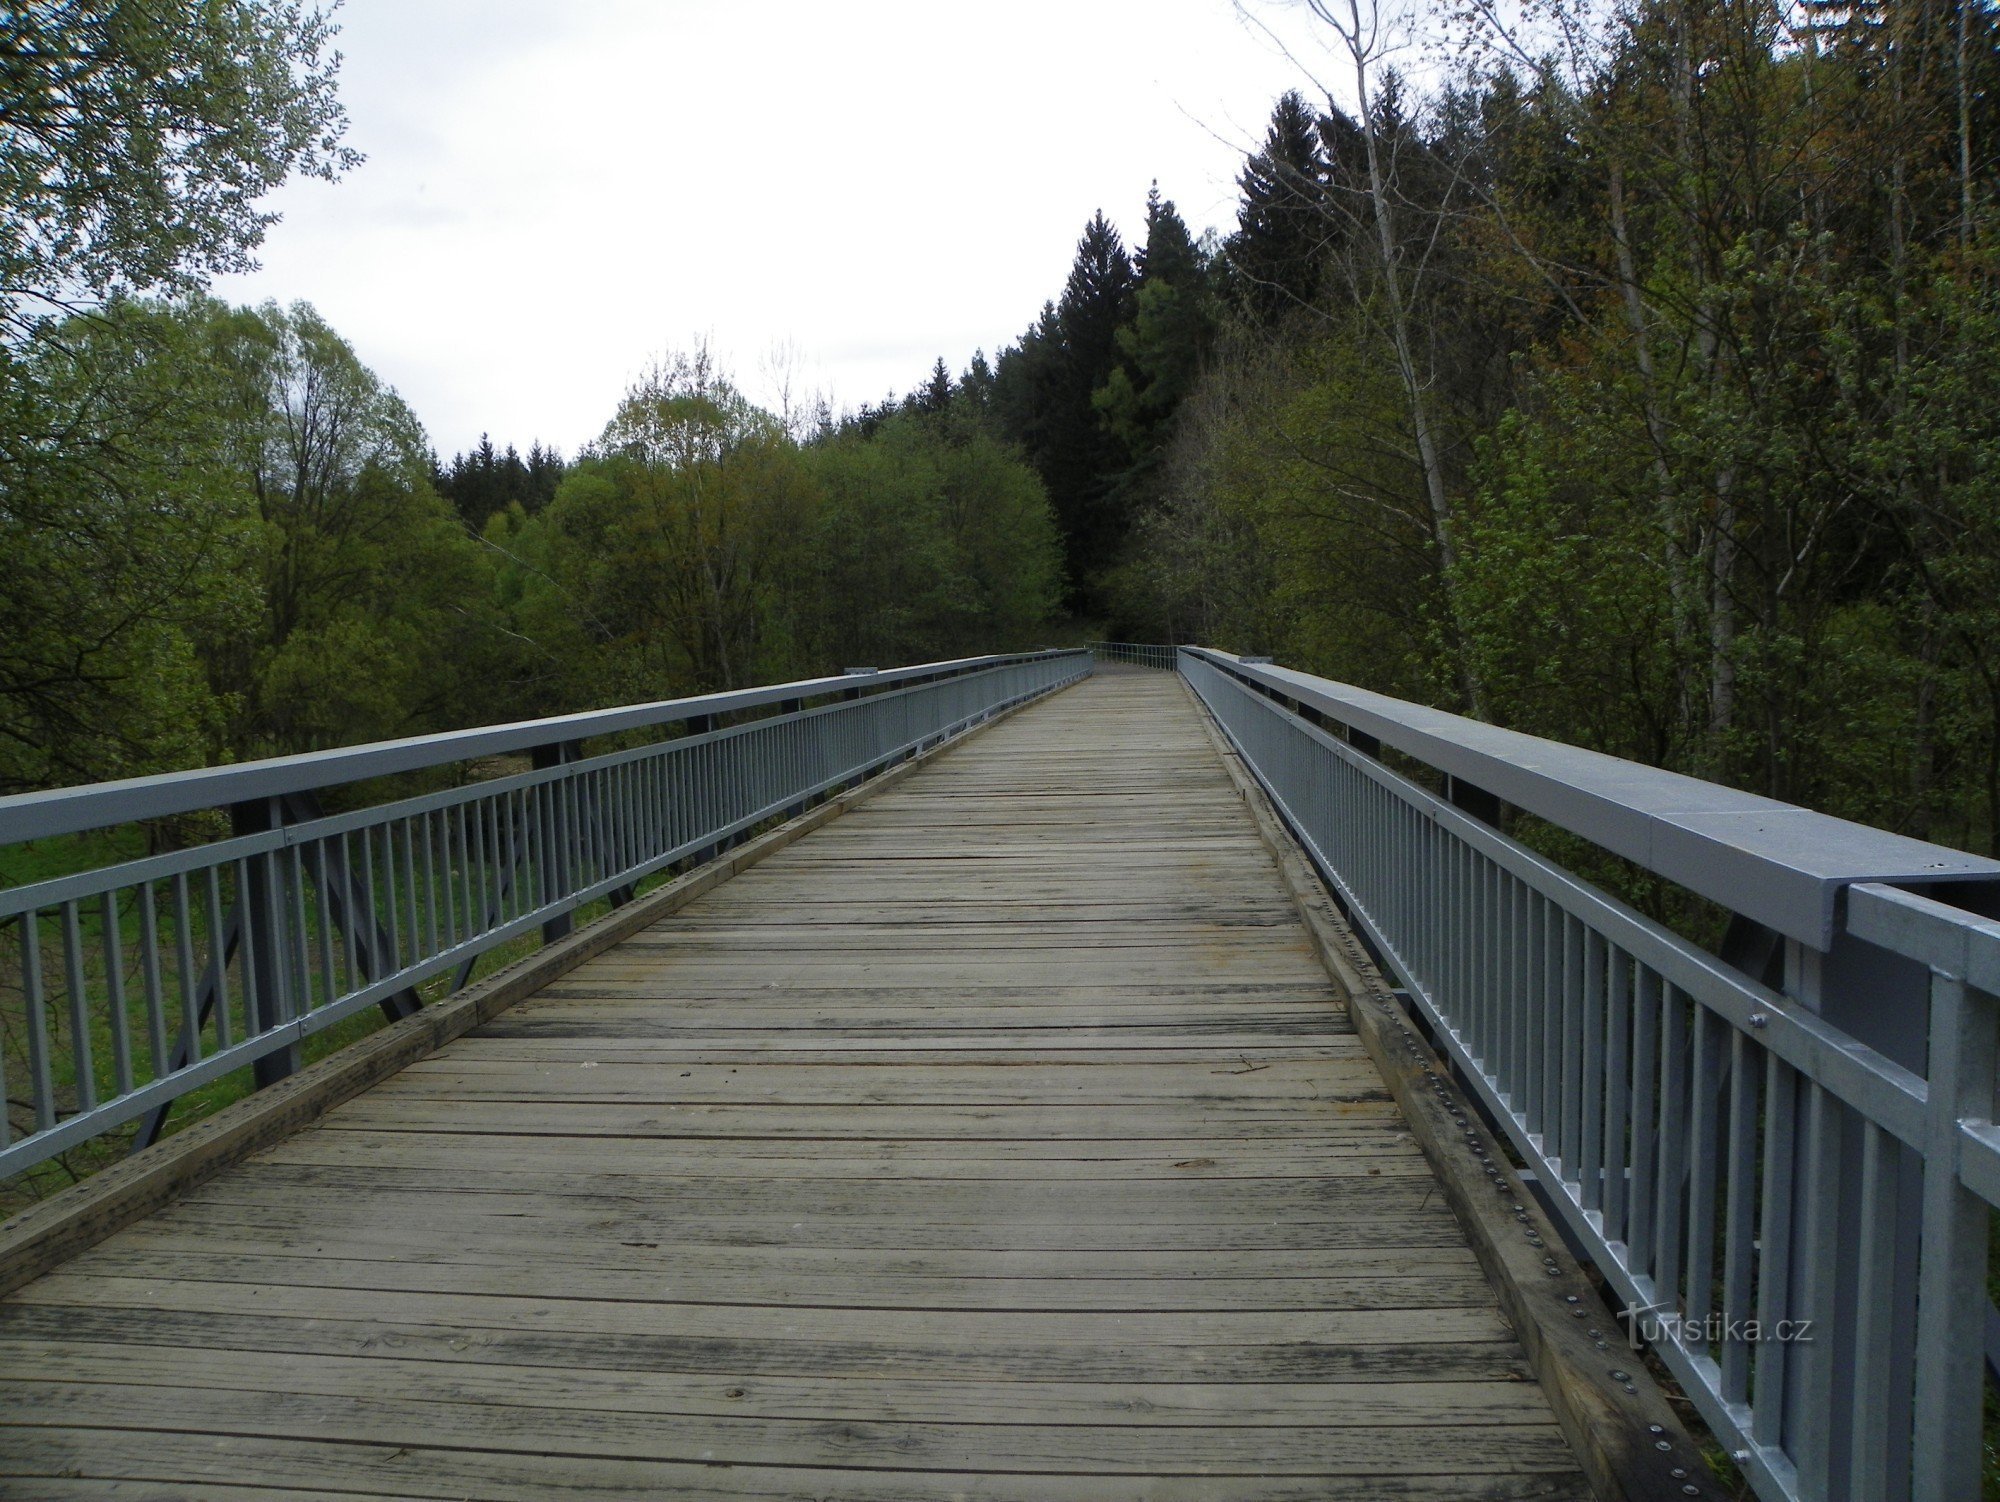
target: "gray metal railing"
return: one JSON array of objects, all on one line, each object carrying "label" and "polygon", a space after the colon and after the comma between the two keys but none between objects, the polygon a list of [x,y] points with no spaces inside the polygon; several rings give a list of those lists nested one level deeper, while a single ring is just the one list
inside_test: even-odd
[{"label": "gray metal railing", "polygon": [[[180,1095],[248,1065],[263,1085],[290,1072],[305,1039],[370,1005],[404,1016],[419,1006],[416,986],[448,971],[463,986],[480,954],[524,936],[560,937],[576,909],[599,898],[628,899],[637,881],[677,862],[714,853],[757,825],[1091,672],[1093,660],[1082,650],[971,659],[832,678],[0,799],[0,846],[214,808],[231,810],[231,838],[0,891],[0,1003],[12,1016],[0,1036],[0,1098],[23,1110],[21,1125],[0,1109],[0,1176],[10,1175],[137,1118],[146,1142]],[[317,793],[337,785],[525,752],[531,769],[341,814],[323,814]],[[675,737],[585,757],[587,738],[678,731]]]},{"label": "gray metal railing", "polygon": [[1104,642],[1091,642],[1087,648],[1098,661],[1168,671],[1176,667],[1176,647],[1168,645]]},{"label": "gray metal railing", "polygon": [[[2000,925],[1971,909],[1994,906],[2000,864],[1226,654],[1183,648],[1179,669],[1227,733],[1428,1030],[1508,1139],[1546,1200],[1764,1498],[1959,1501],[1980,1495],[1988,1223],[2000,1197],[2000,1129],[1994,1126]],[[1735,914],[1719,954],[1694,945],[1501,832],[1503,802],[1570,830]],[[1385,747],[1434,770],[1438,793],[1383,763]],[[1601,1331],[1607,1366],[1621,1365],[1620,1333]]]}]

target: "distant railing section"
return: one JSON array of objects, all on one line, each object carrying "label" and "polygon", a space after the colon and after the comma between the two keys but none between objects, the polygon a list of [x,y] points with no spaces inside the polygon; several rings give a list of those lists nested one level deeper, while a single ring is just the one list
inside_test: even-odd
[{"label": "distant railing section", "polygon": [[[231,838],[0,892],[0,1097],[26,1119],[0,1109],[0,1176],[11,1175],[111,1129],[142,1118],[141,1144],[156,1135],[167,1107],[187,1092],[248,1065],[264,1085],[292,1071],[305,1039],[371,1005],[398,1017],[418,1009],[418,985],[448,972],[463,986],[480,954],[523,936],[561,937],[576,909],[597,899],[628,900],[639,880],[678,862],[712,855],[756,826],[1091,672],[1092,657],[1080,650],[981,658],[834,678],[0,799],[0,846],[217,807],[231,810]],[[317,793],[340,783],[525,753],[531,769],[346,813],[324,815]],[[639,731],[675,737],[583,756],[585,740]]]},{"label": "distant railing section", "polygon": [[[1179,667],[1269,794],[1384,965],[1652,1345],[1764,1498],[1949,1501],[1980,1496],[1988,1221],[2000,1198],[2000,1129],[1994,1125],[2000,924],[1942,899],[1991,906],[2000,864],[1211,650],[1183,649]],[[1592,840],[1737,914],[1721,953],[1707,953],[1502,833],[1509,804]],[[1382,762],[1385,747],[1434,769],[1442,797]],[[1632,1360],[1617,1329],[1599,1332],[1608,1368]]]},{"label": "distant railing section", "polygon": [[1091,642],[1087,648],[1098,661],[1159,670],[1172,671],[1176,665],[1176,647],[1166,645],[1102,642]]}]

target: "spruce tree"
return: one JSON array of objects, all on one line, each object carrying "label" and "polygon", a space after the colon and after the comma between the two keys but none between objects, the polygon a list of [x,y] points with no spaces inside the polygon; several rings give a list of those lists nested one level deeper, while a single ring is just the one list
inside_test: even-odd
[{"label": "spruce tree", "polygon": [[1320,122],[1298,91],[1288,91],[1276,104],[1262,149],[1250,157],[1238,181],[1241,192],[1238,230],[1228,240],[1225,253],[1240,304],[1260,326],[1272,327],[1316,295],[1325,266],[1328,223],[1324,197],[1327,185],[1327,165],[1321,149]]},{"label": "spruce tree", "polygon": [[1002,357],[996,377],[996,399],[1008,434],[1021,443],[1046,485],[1063,538],[1071,608],[1087,615],[1100,607],[1096,581],[1114,560],[1126,529],[1122,508],[1114,490],[1129,461],[1123,445],[1108,429],[1092,400],[1118,363],[1117,334],[1130,317],[1136,279],[1131,260],[1115,228],[1099,210],[1085,226],[1060,302],[1046,307],[1036,326]]},{"label": "spruce tree", "polygon": [[1179,405],[1191,389],[1214,338],[1217,317],[1206,264],[1172,201],[1161,197],[1156,183],[1149,195],[1147,240],[1136,259],[1139,273],[1132,318],[1117,334],[1120,362],[1095,395],[1096,404],[1113,431],[1126,445],[1133,462],[1122,483],[1135,503],[1149,499],[1147,478],[1157,463]]}]

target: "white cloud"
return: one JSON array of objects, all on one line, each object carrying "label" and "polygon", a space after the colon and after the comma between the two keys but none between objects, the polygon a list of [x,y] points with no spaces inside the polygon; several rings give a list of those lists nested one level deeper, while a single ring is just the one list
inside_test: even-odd
[{"label": "white cloud", "polygon": [[[291,183],[271,200],[284,216],[263,247],[261,271],[216,285],[233,301],[309,299],[406,396],[445,455],[490,432],[497,442],[551,441],[569,450],[601,429],[629,379],[655,355],[705,335],[742,384],[766,400],[771,350],[788,346],[798,382],[846,406],[916,385],[939,354],[954,368],[1013,339],[1062,284],[1082,222],[1100,205],[1131,235],[1141,228],[1146,187],[1155,176],[1195,229],[1233,222],[1234,176],[1280,91],[1307,81],[1268,36],[1225,0],[1019,0],[1003,5],[877,0],[848,6],[668,0],[351,0],[340,14],[352,142],[370,157],[341,184]],[[1304,49],[1313,41],[1295,10],[1265,6],[1252,13]]]}]

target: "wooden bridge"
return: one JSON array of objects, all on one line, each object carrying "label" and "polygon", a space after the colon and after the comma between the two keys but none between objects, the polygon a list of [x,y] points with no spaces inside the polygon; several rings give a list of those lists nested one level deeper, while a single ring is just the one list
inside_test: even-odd
[{"label": "wooden bridge", "polygon": [[[136,1137],[142,1149],[0,1224],[0,1499],[331,1502],[331,1498],[1053,1502],[1760,1498],[1767,1502],[1958,1502],[2000,1484],[1984,1410],[1990,1233],[1999,1187],[2000,869],[1989,861],[1210,649],[1100,646],[931,663],[0,800],[0,846],[224,808],[231,836],[0,891],[0,1176]],[[1638,912],[1523,841],[1551,827],[1731,916],[1710,948]],[[148,1147],[168,1109],[212,1081],[255,1074],[255,1093]],[[340,1049],[313,1040],[378,1006],[390,1024]]]},{"label": "wooden bridge", "polygon": [[0,1496],[12,1498],[689,1498],[1055,1499],[1566,1498],[1592,1494],[1527,1356],[1407,1120],[1367,1054],[1216,740],[1177,677],[1106,673],[1002,722],[323,1116],[0,1301]]}]

